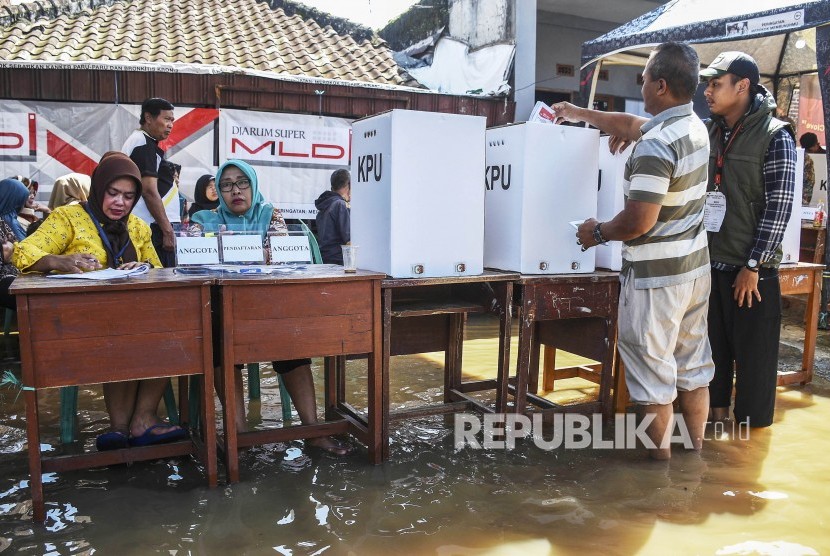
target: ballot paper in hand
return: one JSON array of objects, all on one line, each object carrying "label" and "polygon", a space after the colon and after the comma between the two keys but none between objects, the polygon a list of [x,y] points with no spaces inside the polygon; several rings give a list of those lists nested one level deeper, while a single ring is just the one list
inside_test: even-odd
[{"label": "ballot paper in hand", "polygon": [[126,270],[114,269],[110,268],[94,271],[80,273],[64,274],[49,274],[46,276],[50,278],[71,279],[105,280],[121,278],[139,275],[147,273],[152,265],[144,263],[132,269]]},{"label": "ballot paper in hand", "polygon": [[537,101],[527,121],[533,122],[546,123],[555,123],[556,115],[554,110],[545,103],[541,101]]}]

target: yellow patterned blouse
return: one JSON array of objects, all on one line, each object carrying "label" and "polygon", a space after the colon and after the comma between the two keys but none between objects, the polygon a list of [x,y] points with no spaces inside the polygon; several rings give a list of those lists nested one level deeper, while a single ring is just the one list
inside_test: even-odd
[{"label": "yellow patterned blouse", "polygon": [[[23,272],[46,255],[57,255],[81,253],[91,254],[105,267],[109,266],[108,256],[94,223],[81,205],[77,204],[56,208],[35,232],[35,233],[16,244],[12,258],[12,263]],[[136,216],[130,214],[128,221],[128,231],[140,262],[148,262],[155,267],[162,267],[151,241],[151,233],[149,225]]]}]

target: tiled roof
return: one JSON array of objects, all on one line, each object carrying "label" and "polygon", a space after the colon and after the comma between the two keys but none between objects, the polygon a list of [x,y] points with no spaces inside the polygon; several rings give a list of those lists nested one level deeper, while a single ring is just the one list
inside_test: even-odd
[{"label": "tiled roof", "polygon": [[[382,42],[376,45],[367,40],[358,42],[349,35],[339,35],[329,26],[321,27],[313,19],[303,20],[299,15],[289,16],[282,8],[251,0],[166,0],[102,1],[63,3],[44,3],[29,4],[26,20],[16,18],[0,31],[0,61],[54,62],[59,61],[95,62],[106,61],[123,62],[206,64],[310,77],[368,82],[386,85],[403,85],[405,80],[389,49]],[[25,8],[16,6],[11,8],[0,8],[8,21],[12,10]]]}]

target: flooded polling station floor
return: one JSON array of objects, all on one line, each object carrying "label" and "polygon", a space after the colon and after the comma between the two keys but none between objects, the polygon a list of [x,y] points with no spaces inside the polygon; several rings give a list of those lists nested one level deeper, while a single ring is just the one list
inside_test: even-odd
[{"label": "flooded polling station floor", "polygon": [[[453,417],[438,416],[393,423],[390,461],[380,466],[369,465],[362,449],[342,459],[303,449],[303,445],[255,447],[241,455],[241,483],[208,489],[202,471],[191,457],[44,476],[48,517],[44,527],[31,523],[23,397],[4,387],[0,404],[0,552],[19,554],[164,554],[401,555],[473,556],[496,555],[621,554],[825,554],[830,552],[830,426],[830,384],[827,380],[830,349],[827,331],[820,331],[816,367],[825,376],[804,387],[779,387],[774,427],[751,431],[749,440],[734,437],[708,441],[701,455],[676,451],[670,463],[649,462],[639,450],[542,449],[525,439],[513,450],[454,450]],[[394,358],[390,389],[394,407],[441,400],[443,353]],[[485,317],[471,319],[464,351],[464,373],[493,373],[498,323]],[[100,388],[82,389],[79,404],[82,439],[88,449],[94,449],[94,434],[107,426]],[[262,401],[249,407],[250,424],[277,425],[281,415],[274,373],[263,372]],[[42,397],[43,449],[55,453],[79,449],[58,443],[58,393],[50,392]],[[782,342],[782,366],[801,360],[797,342],[800,323],[798,311],[788,315]],[[556,382],[557,396],[595,395],[596,386],[579,378]],[[358,401],[361,393],[360,362],[350,362],[349,387]],[[321,385],[319,360],[314,360],[318,391]],[[13,346],[4,345],[6,359],[14,359]],[[15,367],[9,360],[2,369]]]}]

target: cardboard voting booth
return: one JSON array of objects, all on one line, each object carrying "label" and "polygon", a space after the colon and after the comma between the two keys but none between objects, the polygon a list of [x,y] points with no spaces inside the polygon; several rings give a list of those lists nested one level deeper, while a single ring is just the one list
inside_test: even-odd
[{"label": "cardboard voting booth", "polygon": [[[625,166],[628,159],[633,151],[633,144],[621,153],[611,154],[609,150],[609,137],[600,137],[599,152],[599,183],[597,213],[596,218],[602,222],[609,221],[624,209],[624,190],[623,186]],[[622,241],[613,241],[595,248],[597,267],[620,272],[622,265]]]},{"label": "cardboard voting booth", "polygon": [[593,248],[583,252],[576,242],[576,227],[571,223],[596,216],[597,196],[599,131],[590,129],[528,122],[487,129],[485,185],[486,194],[485,217],[485,266],[529,274],[591,273],[595,267],[595,253]]},{"label": "cardboard voting booth", "polygon": [[804,149],[800,147],[796,149],[797,153],[795,183],[793,202],[793,209],[786,227],[782,243],[782,264],[794,264],[799,262],[800,254],[801,224],[801,219],[802,213],[801,208],[802,200],[804,159],[805,153]]},{"label": "cardboard voting booth", "polygon": [[484,154],[486,119],[482,117],[403,110],[393,110],[354,122],[351,175],[351,243],[359,247],[356,264],[358,268],[382,272],[399,278],[474,275],[483,273],[484,215],[484,191],[481,185],[481,172],[485,165]]}]

